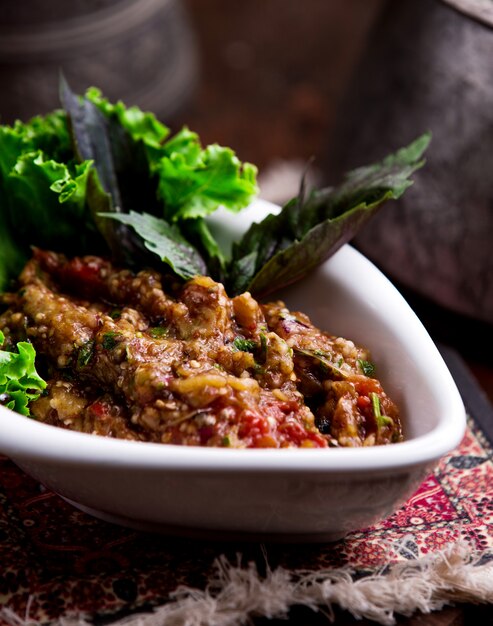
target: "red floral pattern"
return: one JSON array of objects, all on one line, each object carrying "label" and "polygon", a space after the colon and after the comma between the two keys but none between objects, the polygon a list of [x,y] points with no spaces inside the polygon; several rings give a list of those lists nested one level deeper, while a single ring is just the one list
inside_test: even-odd
[{"label": "red floral pattern", "polygon": [[163,603],[180,584],[203,588],[217,556],[224,554],[235,562],[237,553],[242,553],[244,562],[255,560],[262,569],[266,554],[271,568],[280,565],[290,568],[314,569],[348,564],[357,571],[364,572],[380,568],[390,561],[404,560],[436,551],[459,539],[467,541],[474,549],[489,556],[493,553],[493,449],[471,421],[468,430],[459,448],[443,458],[433,475],[429,476],[404,506],[390,517],[373,527],[353,533],[340,542],[324,545],[262,547],[255,544],[229,544],[162,537],[121,528],[95,519],[73,508],[58,496],[46,490],[4,457],[0,458],[0,607],[7,606],[21,616],[26,615],[42,623],[71,612],[82,612],[94,615],[126,612]]}]

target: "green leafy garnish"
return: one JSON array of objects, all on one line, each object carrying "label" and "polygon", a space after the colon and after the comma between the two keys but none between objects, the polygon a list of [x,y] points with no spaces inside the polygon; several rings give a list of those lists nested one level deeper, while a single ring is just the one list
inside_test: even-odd
[{"label": "green leafy garnish", "polygon": [[375,365],[371,362],[366,360],[358,359],[358,364],[360,368],[364,375],[371,377],[375,374]]},{"label": "green leafy garnish", "polygon": [[267,337],[264,333],[260,333],[260,353],[258,357],[259,362],[263,363],[267,360],[268,346],[268,341]]},{"label": "green leafy garnish", "polygon": [[92,87],[87,90],[85,97],[86,99],[94,104],[107,118],[116,117],[119,123],[132,137],[136,141],[141,141],[151,154],[154,149],[159,153],[163,143],[170,133],[170,130],[165,125],[158,121],[152,113],[144,112],[135,106],[131,107],[126,107],[121,101],[113,104],[103,97],[102,93],[98,88]]},{"label": "green leafy garnish", "polygon": [[[11,352],[0,349],[0,403],[22,415],[30,416],[29,403],[37,399],[42,391],[46,388],[46,383],[38,374],[35,368],[35,352],[33,346],[27,342],[18,342],[17,347],[17,352]],[[5,339],[4,335],[0,330],[0,346],[3,345]]]},{"label": "green leafy garnish", "polygon": [[206,265],[197,250],[182,236],[178,227],[174,224],[170,224],[164,220],[145,213],[138,213],[131,210],[130,214],[120,214],[104,213],[100,216],[116,219],[122,223],[132,227],[141,238],[145,247],[160,258],[160,260],[172,268],[177,275],[186,280],[196,275],[207,273]]},{"label": "green leafy garnish", "polygon": [[92,88],[86,92],[86,100],[95,105],[111,123],[117,121],[136,145],[141,145],[145,151],[149,171],[157,177],[158,194],[164,205],[164,219],[173,222],[184,219],[204,217],[217,209],[220,204],[234,211],[239,211],[247,205],[258,191],[256,180],[257,168],[252,164],[240,162],[233,150],[214,144],[203,148],[198,134],[185,127],[174,136],[169,138],[170,130],[158,121],[152,113],[145,113],[136,107],[127,107],[121,102],[112,104],[102,96],[99,90]]},{"label": "green leafy garnish", "polygon": [[168,140],[170,131],[150,113],[144,113],[136,107],[127,108],[120,102],[113,105],[103,98],[99,90],[91,88],[82,99],[72,93],[66,82],[62,80],[61,87],[62,101],[69,117],[79,159],[92,160],[94,167],[87,199],[94,219],[116,259],[134,265],[157,264],[156,256],[180,277],[186,279],[198,274],[208,274],[207,261],[217,269],[216,278],[224,265],[224,257],[202,219],[221,205],[235,211],[247,206],[257,192],[256,169],[252,164],[242,164],[231,149],[214,144],[203,149],[198,136],[186,127]]},{"label": "green leafy garnish", "polygon": [[165,217],[173,221],[184,219],[204,217],[211,214],[220,204],[234,211],[238,211],[245,207],[258,190],[256,186],[256,168],[250,164],[242,164],[231,149],[212,144],[202,151],[197,135],[186,130],[181,132],[187,134],[187,140],[181,142],[180,150],[173,150],[169,156],[164,156],[155,168],[159,178],[159,194],[165,204]]},{"label": "green leafy garnish", "polygon": [[257,343],[253,340],[247,339],[240,337],[236,337],[233,342],[234,347],[239,351],[249,352],[253,352],[257,347]]},{"label": "green leafy garnish", "polygon": [[[108,256],[118,264],[140,269],[149,265],[184,280],[204,273],[225,284],[229,297],[249,290],[257,298],[298,280],[348,242],[385,201],[398,198],[412,182],[411,176],[423,163],[422,157],[430,140],[429,133],[376,164],[356,169],[338,186],[305,193],[303,180],[299,195],[284,206],[280,213],[251,226],[227,256],[209,229],[208,217],[220,206],[236,212],[247,206],[258,192],[255,166],[241,162],[231,149],[214,144],[203,147],[197,134],[185,127],[174,134],[152,114],[119,102],[112,104],[94,87],[81,96],[73,93],[63,78],[59,87],[63,109],[0,129],[0,292],[6,289],[30,255],[32,246],[74,256],[86,254]],[[27,342],[18,343],[18,353],[0,351],[0,394],[5,404],[28,415],[28,404],[46,386],[34,369],[34,348]],[[236,349],[255,353],[257,372],[267,357],[268,339],[261,334],[258,342],[237,337],[233,343]],[[311,358],[340,378],[347,375],[325,355],[299,349],[297,353]],[[92,359],[94,346],[91,341],[78,349],[77,366],[86,367]],[[111,350],[119,343],[119,333],[106,333],[101,342],[102,349]],[[377,398],[372,400],[377,422],[386,423]],[[365,375],[373,375],[372,364],[360,360],[359,366]],[[160,336],[161,329],[149,329],[150,336]]]},{"label": "green leafy garnish", "polygon": [[94,340],[89,340],[80,347],[78,352],[77,359],[77,367],[84,367],[88,365],[92,359],[94,352]]},{"label": "green leafy garnish", "polygon": [[121,336],[122,338],[122,334],[114,331],[110,331],[103,334],[102,345],[103,349],[107,350],[111,350],[115,348],[119,343]]},{"label": "green leafy garnish", "polygon": [[30,245],[78,254],[111,252],[114,260],[136,266],[165,264],[184,280],[198,274],[207,274],[226,283],[230,296],[249,290],[258,296],[298,279],[333,253],[357,231],[386,200],[398,198],[411,183],[410,176],[424,162],[420,159],[431,138],[427,134],[377,164],[353,170],[339,187],[329,188],[306,194],[303,185],[298,197],[287,203],[279,215],[272,215],[251,227],[233,248],[232,257],[228,260],[208,228],[206,217],[220,205],[238,211],[249,203],[256,192],[256,168],[248,163],[242,164],[231,149],[215,145],[202,148],[198,135],[185,127],[174,135],[151,114],[121,103],[111,104],[96,88],[89,89],[83,97],[76,96],[62,78],[60,89],[64,110],[34,118],[29,122],[0,127],[0,234],[3,240],[0,255],[0,290],[17,273],[28,256]]},{"label": "green leafy garnish", "polygon": [[334,376],[341,379],[344,379],[348,377],[348,373],[341,369],[342,359],[339,360],[338,364],[335,364],[329,360],[321,350],[310,350],[294,347],[293,350],[295,355],[299,355],[313,359],[319,364],[324,372],[330,372]]},{"label": "green leafy garnish", "polygon": [[148,329],[148,334],[152,337],[156,339],[162,338],[167,336],[169,331],[166,327],[159,326],[157,327],[153,327]]},{"label": "green leafy garnish", "polygon": [[394,421],[390,417],[381,413],[381,409],[380,400],[378,394],[374,392],[369,394],[370,396],[373,411],[377,426],[377,429],[381,430],[380,429],[387,425],[392,425]]},{"label": "green leafy garnish", "polygon": [[43,117],[37,117],[26,123],[17,122],[12,126],[0,126],[0,236],[2,243],[0,250],[0,291],[6,287],[9,280],[17,275],[30,254],[30,248],[32,244],[48,249],[70,249],[74,255],[89,249],[89,243],[94,253],[101,252],[101,238],[91,220],[86,200],[91,162],[77,163],[70,144],[70,137],[65,114],[58,111]]},{"label": "green leafy garnish", "polygon": [[159,214],[159,204],[157,198],[157,182],[150,176],[145,147],[140,139],[136,141],[131,137],[125,126],[120,123],[118,116],[111,114],[107,115],[87,97],[79,97],[71,91],[66,81],[62,79],[60,87],[61,98],[70,124],[76,156],[80,160],[90,160],[94,165],[92,170],[89,191],[86,200],[93,220],[104,237],[113,257],[120,262],[132,263],[133,259],[145,261],[140,253],[143,247],[132,235],[130,229],[117,222],[109,222],[100,217],[100,213],[129,213],[142,207],[148,212]]},{"label": "green leafy garnish", "polygon": [[233,248],[232,258],[227,269],[227,286],[229,294],[237,294],[249,290],[259,297],[298,280],[338,250],[344,243],[348,242],[385,201],[399,198],[412,183],[409,176],[423,164],[422,156],[430,141],[430,134],[425,134],[408,146],[389,156],[379,163],[351,171],[340,186],[312,192],[306,196],[302,188],[299,196],[286,204],[278,215],[270,215],[259,223],[254,223],[237,244]]},{"label": "green leafy garnish", "polygon": [[256,298],[298,279],[327,258],[352,237],[386,200],[398,198],[411,183],[410,176],[423,162],[421,157],[431,138],[427,134],[377,164],[353,170],[340,186],[306,193],[303,184],[299,196],[286,204],[279,215],[272,215],[251,227],[233,248],[231,258],[227,257],[210,230],[206,218],[221,205],[235,212],[249,204],[257,191],[256,167],[240,162],[232,150],[214,144],[203,148],[197,134],[185,127],[174,134],[152,114],[119,102],[112,104],[94,87],[81,96],[74,94],[62,78],[60,86],[61,99],[64,109],[23,123],[0,127],[0,235],[0,290],[17,275],[29,255],[31,246],[76,254],[110,255],[117,263],[133,267],[154,266],[160,270],[167,269],[185,280],[199,274],[207,274],[224,283],[230,297],[249,289]]},{"label": "green leafy garnish", "polygon": [[121,102],[113,104],[103,97],[99,89],[91,88],[86,92],[85,100],[95,106],[103,114],[105,119],[123,128],[136,145],[144,149],[149,171],[156,176],[159,197],[164,205],[164,218],[171,222],[186,219],[195,219],[211,214],[220,204],[234,211],[244,208],[258,191],[256,180],[257,169],[254,165],[247,163],[242,164],[231,149],[214,144],[203,148],[198,134],[185,127],[175,135],[170,138],[170,130],[158,121],[152,113],[145,113],[136,107],[127,107]]}]

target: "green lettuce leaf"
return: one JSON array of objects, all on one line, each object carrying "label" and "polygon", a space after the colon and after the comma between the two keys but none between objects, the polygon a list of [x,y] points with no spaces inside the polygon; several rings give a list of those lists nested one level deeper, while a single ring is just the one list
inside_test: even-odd
[{"label": "green lettuce leaf", "polygon": [[299,196],[288,203],[278,215],[271,215],[258,224],[253,224],[240,241],[233,246],[232,258],[228,266],[227,281],[228,294],[233,295],[248,290],[259,297],[298,280],[334,253],[356,233],[375,213],[385,201],[399,198],[412,183],[409,177],[417,169],[423,165],[421,158],[430,141],[430,134],[425,134],[408,146],[385,158],[382,162],[357,169],[349,173],[340,186],[312,192],[307,198],[302,190]]},{"label": "green lettuce leaf", "polygon": [[18,157],[21,153],[34,152],[40,150],[45,154],[47,159],[51,159],[60,162],[67,162],[73,158],[70,135],[65,114],[62,110],[56,110],[44,116],[37,116],[25,123],[17,121],[11,126],[5,125],[0,127],[0,133],[2,144],[2,150],[0,154],[0,170],[3,174],[8,173],[13,168]]},{"label": "green lettuce leaf", "polygon": [[0,248],[0,293],[9,288],[10,282],[20,271],[25,261],[25,255],[21,247],[16,244],[15,238],[7,221],[7,216],[3,208],[5,206],[2,200],[3,193],[0,189],[0,241],[2,242]]},{"label": "green lettuce leaf", "polygon": [[[164,213],[166,218],[173,221],[204,217],[215,211],[220,205],[236,212],[247,206],[258,191],[256,180],[257,169],[253,165],[246,163],[242,164],[231,149],[222,147],[216,144],[209,146],[202,150],[196,134],[184,129],[179,135],[165,145],[164,149],[170,154],[162,157],[156,167],[159,178],[159,194],[164,202]],[[173,149],[178,144],[180,149]]]},{"label": "green lettuce leaf", "polygon": [[198,135],[185,127],[172,137],[168,138],[170,130],[156,119],[152,113],[145,113],[136,107],[127,107],[122,103],[111,104],[107,99],[103,98],[99,90],[93,88],[86,91],[86,100],[97,106],[107,119],[117,120],[120,126],[124,128],[136,143],[140,143],[145,149],[150,171],[158,176],[158,194],[163,204],[164,218],[169,221],[206,217],[221,205],[236,212],[247,206],[258,192],[256,180],[257,168],[250,163],[242,163],[231,149],[214,144],[203,148]]},{"label": "green lettuce leaf", "polygon": [[67,165],[46,159],[42,151],[21,154],[5,182],[5,193],[8,197],[8,208],[9,220],[17,242],[21,244],[26,252],[32,243],[42,247],[55,249],[66,248],[71,245],[73,254],[90,249],[97,234],[91,222],[85,202],[87,184],[91,163],[85,162],[78,164]]},{"label": "green lettuce leaf", "polygon": [[113,104],[107,99],[103,97],[101,92],[98,88],[92,87],[86,91],[85,98],[96,106],[108,119],[115,118],[119,121],[120,125],[127,131],[134,141],[141,141],[149,151],[149,157],[151,161],[159,159],[160,153],[164,142],[171,132],[166,126],[156,119],[153,113],[141,111],[138,107],[134,106],[128,107],[121,101]]},{"label": "green lettuce leaf", "polygon": [[[88,200],[95,220],[117,260],[132,264],[153,261],[143,255],[143,249],[156,253],[155,245],[150,245],[148,216],[144,230],[134,214],[140,213],[163,218],[167,226],[163,240],[163,224],[159,222],[157,257],[164,259],[181,276],[190,274],[191,268],[207,270],[201,257],[206,259],[210,273],[218,277],[226,261],[202,218],[223,204],[236,212],[247,205],[256,191],[256,168],[239,161],[232,150],[215,145],[203,150],[198,135],[185,127],[168,141],[169,129],[156,120],[153,114],[140,111],[137,107],[127,107],[121,102],[114,104],[103,98],[99,90],[91,88],[82,99],[72,93],[66,82],[61,80],[61,99],[69,116],[79,159],[93,160],[96,172],[90,180]],[[173,264],[177,250],[183,250],[184,238],[190,238],[190,268],[185,268],[182,261],[176,269]],[[132,219],[101,220],[100,214],[132,214]],[[129,235],[126,226],[135,226],[133,235]],[[169,253],[165,253],[165,240],[170,247]],[[171,229],[171,222],[178,227]]]},{"label": "green lettuce leaf", "polygon": [[[46,388],[46,383],[38,374],[35,367],[35,351],[32,345],[26,342],[18,342],[17,347],[17,352],[12,352],[0,349],[0,403],[13,410],[23,415],[30,416],[29,403],[37,399],[42,391]],[[0,346],[2,346],[5,340],[4,334],[0,330]]]},{"label": "green lettuce leaf", "polygon": [[427,135],[380,163],[352,171],[340,187],[323,189],[306,195],[304,189],[276,215],[254,225],[234,247],[229,261],[210,232],[206,217],[221,205],[237,212],[249,203],[257,190],[255,166],[239,161],[232,150],[214,144],[203,149],[197,134],[185,127],[174,135],[151,114],[120,103],[112,104],[93,88],[80,98],[61,80],[60,95],[65,110],[0,128],[0,289],[5,289],[10,279],[19,272],[33,245],[70,254],[111,254],[115,262],[135,267],[153,265],[160,269],[162,262],[184,279],[203,272],[224,283],[232,296],[247,289],[260,296],[296,280],[327,258],[352,237],[386,200],[398,198],[411,183],[409,175],[422,164],[421,157],[430,139]]},{"label": "green lettuce leaf", "polygon": [[75,255],[91,248],[96,253],[99,236],[85,206],[85,198],[90,167],[90,162],[76,163],[70,147],[70,137],[65,114],[57,111],[44,117],[37,117],[24,124],[18,121],[12,126],[0,126],[0,232],[2,236],[2,245],[0,249],[0,289],[5,289],[9,279],[18,273],[29,256],[31,245],[56,249],[70,249]]}]

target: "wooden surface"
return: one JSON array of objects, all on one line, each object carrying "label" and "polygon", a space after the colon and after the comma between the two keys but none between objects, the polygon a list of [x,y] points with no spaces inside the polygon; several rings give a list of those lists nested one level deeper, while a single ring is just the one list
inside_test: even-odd
[{"label": "wooden surface", "polygon": [[[184,122],[200,133],[205,142],[217,142],[234,147],[241,159],[255,162],[261,170],[280,159],[307,160],[312,157],[323,163],[335,121],[336,110],[355,64],[363,52],[367,34],[383,5],[383,0],[268,0],[250,0],[244,3],[235,3],[228,0],[185,0],[198,44],[201,66],[199,86],[190,105],[175,122]],[[493,365],[487,356],[492,338],[492,327],[476,327],[472,321],[458,318],[419,301],[415,307],[434,338],[456,346],[493,402]],[[493,625],[493,607],[460,606],[447,608],[434,614],[397,618],[400,626],[438,626]],[[291,613],[289,623],[316,626],[329,623],[326,615],[296,609]],[[369,626],[372,622],[355,619],[342,611],[335,615],[335,624]],[[254,621],[257,626],[276,626],[287,622],[263,619]],[[465,341],[465,328],[473,334],[475,341]]]}]

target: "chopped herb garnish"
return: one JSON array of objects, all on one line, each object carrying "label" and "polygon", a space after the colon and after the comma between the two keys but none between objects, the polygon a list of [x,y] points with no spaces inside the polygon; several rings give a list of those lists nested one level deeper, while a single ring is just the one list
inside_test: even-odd
[{"label": "chopped herb garnish", "polygon": [[267,336],[261,332],[260,337],[260,349],[261,347],[260,354],[258,360],[261,362],[265,362],[267,358],[268,347],[268,343]]},{"label": "chopped herb garnish", "polygon": [[114,309],[114,310],[110,312],[110,317],[115,320],[120,318],[122,314],[122,311],[118,309]]},{"label": "chopped herb garnish", "polygon": [[323,356],[317,355],[318,350],[314,351],[301,349],[295,347],[294,350],[295,355],[299,355],[307,357],[312,358],[318,363],[320,368],[321,368],[322,372],[326,374],[330,372],[334,377],[345,379],[348,375],[344,370],[340,369],[339,365],[333,363],[328,359]]},{"label": "chopped herb garnish", "polygon": [[366,360],[358,359],[358,364],[360,367],[364,375],[371,377],[374,375],[375,371],[375,365],[371,362]]},{"label": "chopped herb garnish", "polygon": [[157,339],[165,337],[168,335],[169,329],[165,327],[159,326],[155,327],[149,328],[148,333],[151,337]]},{"label": "chopped herb garnish", "polygon": [[227,447],[231,446],[231,441],[229,437],[230,436],[224,436],[222,440],[222,445],[223,447]]},{"label": "chopped herb garnish", "polygon": [[90,340],[81,346],[78,352],[77,359],[77,366],[82,367],[87,366],[91,360],[93,356],[94,350],[94,341]]},{"label": "chopped herb garnish", "polygon": [[103,335],[102,345],[103,349],[107,350],[111,350],[116,347],[119,342],[118,339],[122,335],[114,331],[109,331]]},{"label": "chopped herb garnish", "polygon": [[241,337],[236,337],[233,342],[234,347],[239,351],[249,352],[253,352],[256,347],[257,347],[257,343],[253,340],[246,339]]},{"label": "chopped herb garnish", "polygon": [[377,393],[373,392],[369,394],[371,399],[374,416],[377,424],[377,428],[379,429],[387,425],[392,425],[394,421],[390,417],[381,413],[380,399]]}]

